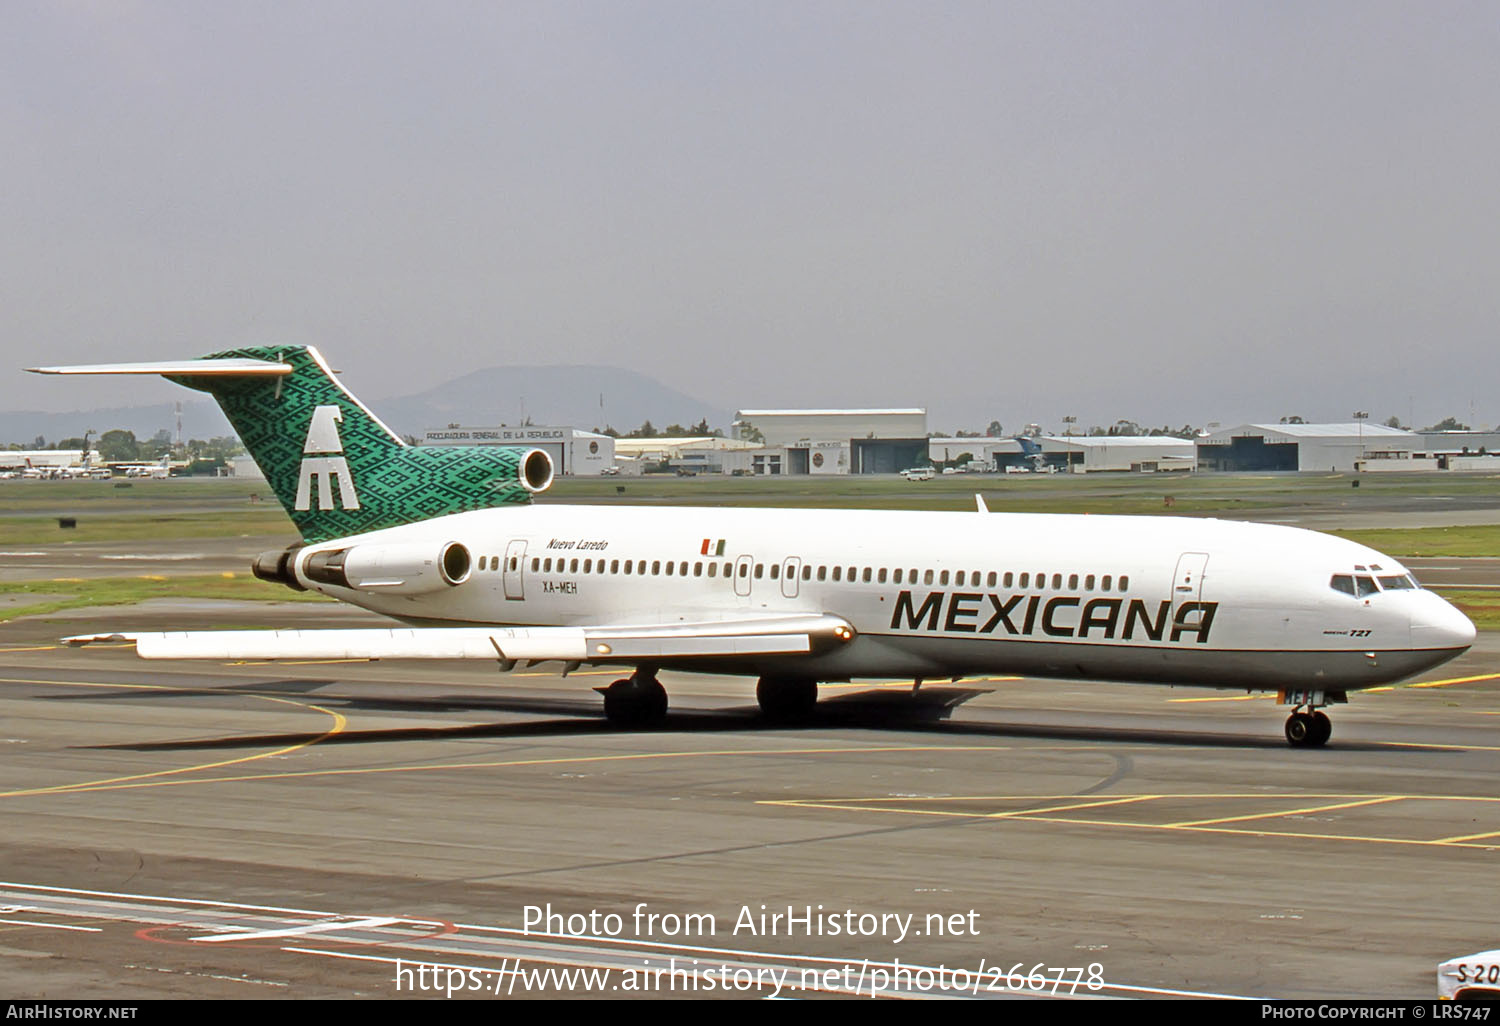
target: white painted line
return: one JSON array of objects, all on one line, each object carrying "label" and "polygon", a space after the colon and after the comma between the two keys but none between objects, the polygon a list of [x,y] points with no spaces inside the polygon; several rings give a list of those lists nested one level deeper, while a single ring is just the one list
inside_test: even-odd
[{"label": "white painted line", "polygon": [[138,894],[52,886],[6,881],[0,881],[0,888],[12,887],[35,891],[66,895],[86,895],[98,897],[119,898],[140,902],[147,901],[159,901],[213,908],[226,908],[267,912],[276,912],[309,915],[325,918],[336,914],[329,912],[274,906],[270,906],[146,894]]},{"label": "white painted line", "polygon": [[194,941],[205,943],[217,943],[292,937],[310,934],[346,930],[368,929],[391,925],[403,921],[397,918],[387,917],[372,917],[355,920],[329,921],[278,930],[224,934],[190,938]]},{"label": "white painted line", "polygon": [[21,925],[62,930],[84,932],[102,932],[102,928],[58,924],[46,923],[5,918],[0,918],[0,926],[9,925]]}]

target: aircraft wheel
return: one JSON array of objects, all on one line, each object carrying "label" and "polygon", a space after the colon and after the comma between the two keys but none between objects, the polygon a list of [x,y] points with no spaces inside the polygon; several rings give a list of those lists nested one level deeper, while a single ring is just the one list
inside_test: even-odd
[{"label": "aircraft wheel", "polygon": [[1285,725],[1285,735],[1289,744],[1294,747],[1309,747],[1316,743],[1310,739],[1315,736],[1314,718],[1305,712],[1294,712],[1288,718]]},{"label": "aircraft wheel", "polygon": [[1315,711],[1310,715],[1314,725],[1309,743],[1312,746],[1322,746],[1331,738],[1332,726],[1330,718],[1320,711]]},{"label": "aircraft wheel", "polygon": [[665,718],[668,706],[668,697],[666,691],[655,677],[632,676],[618,680],[603,690],[605,716],[612,725],[622,728],[638,728],[659,725]]},{"label": "aircraft wheel", "polygon": [[818,681],[797,678],[761,677],[757,685],[757,700],[765,717],[780,722],[786,722],[806,719],[816,707]]}]

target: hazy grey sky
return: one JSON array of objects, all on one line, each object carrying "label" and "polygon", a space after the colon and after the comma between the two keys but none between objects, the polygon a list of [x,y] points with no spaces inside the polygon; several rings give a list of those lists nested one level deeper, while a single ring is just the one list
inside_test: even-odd
[{"label": "hazy grey sky", "polygon": [[[626,365],[722,406],[928,405],[934,429],[1133,418],[1150,424],[1373,415],[1500,422],[1500,6],[1493,2],[824,2],[185,2],[9,0],[0,41],[0,352],[6,365],[178,357],[249,342],[317,343],[364,398],[418,391],[478,366],[575,362]],[[3,371],[0,408],[73,409],[120,396],[102,382],[54,381]],[[156,402],[180,393],[158,382],[131,382],[132,396]]]}]

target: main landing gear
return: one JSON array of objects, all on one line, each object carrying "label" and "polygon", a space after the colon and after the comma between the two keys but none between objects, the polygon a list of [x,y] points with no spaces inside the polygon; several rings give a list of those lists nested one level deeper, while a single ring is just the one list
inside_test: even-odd
[{"label": "main landing gear", "polygon": [[604,696],[604,713],[611,725],[621,728],[639,728],[657,726],[665,720],[668,704],[667,693],[656,677],[654,668],[640,667],[631,677],[618,680],[608,686],[594,689]]},{"label": "main landing gear", "polygon": [[757,700],[766,719],[783,723],[804,720],[810,716],[816,706],[818,681],[800,678],[766,676],[759,679],[756,690]]},{"label": "main landing gear", "polygon": [[1292,705],[1293,709],[1285,724],[1285,736],[1290,746],[1311,748],[1323,746],[1331,737],[1332,727],[1330,718],[1319,710],[1322,706],[1348,702],[1344,691],[1282,691],[1278,697],[1281,704]]}]

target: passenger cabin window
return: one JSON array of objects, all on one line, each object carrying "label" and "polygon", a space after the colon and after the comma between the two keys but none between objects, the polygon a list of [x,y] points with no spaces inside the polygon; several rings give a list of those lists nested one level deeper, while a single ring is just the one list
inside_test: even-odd
[{"label": "passenger cabin window", "polygon": [[877,576],[877,583],[882,584],[887,583],[887,568],[879,568]]},{"label": "passenger cabin window", "polygon": [[933,584],[934,578],[934,571],[928,568],[923,575],[923,583],[929,586]]},{"label": "passenger cabin window", "polygon": [[811,579],[812,568],[811,564],[806,564],[802,567],[801,580],[806,581]]},{"label": "passenger cabin window", "polygon": [[1084,586],[1086,591],[1093,591],[1095,586],[1095,575],[1090,574],[1085,577]]},{"label": "passenger cabin window", "polygon": [[893,583],[898,585],[903,583],[903,571],[900,567],[893,571]]},{"label": "passenger cabin window", "polygon": [[1101,582],[1102,590],[1107,592],[1111,590],[1112,575],[1104,575]]},{"label": "passenger cabin window", "polygon": [[940,573],[940,585],[946,587],[949,583],[949,578],[950,576],[949,571],[945,570]]},{"label": "passenger cabin window", "polygon": [[827,567],[824,565],[820,565],[817,569],[817,580],[821,582],[827,580]]},{"label": "passenger cabin window", "polygon": [[[997,586],[997,572],[992,571],[987,574],[987,586],[993,588]],[[1009,582],[1007,579],[1007,587],[1009,586]],[[1007,578],[1009,578],[1009,574],[1006,574]]]},{"label": "passenger cabin window", "polygon": [[1118,590],[1122,592],[1127,591],[1129,587],[1129,579],[1128,575],[1120,575],[1118,582]]},{"label": "passenger cabin window", "polygon": [[1068,579],[1068,590],[1076,590],[1078,586],[1079,578],[1077,574],[1071,574]]},{"label": "passenger cabin window", "polygon": [[862,573],[862,583],[871,583],[872,579],[872,568],[864,567]]},{"label": "passenger cabin window", "polygon": [[836,565],[833,569],[832,579],[836,582],[841,582],[842,568]]}]

